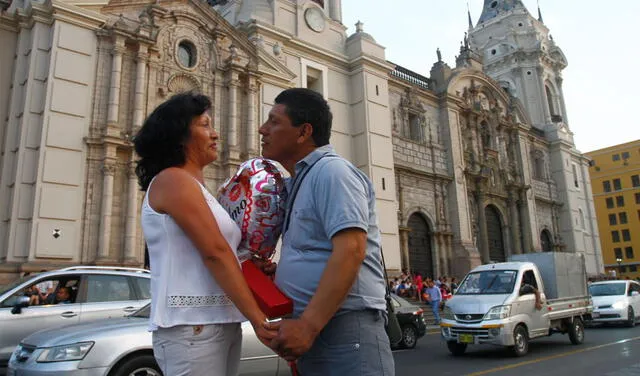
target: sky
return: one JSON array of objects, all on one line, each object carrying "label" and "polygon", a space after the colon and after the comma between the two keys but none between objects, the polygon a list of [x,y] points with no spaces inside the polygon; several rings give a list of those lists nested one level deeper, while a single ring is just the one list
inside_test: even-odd
[{"label": "sky", "polygon": [[[568,60],[568,65],[563,72],[563,85],[568,125],[573,133],[576,146],[582,153],[640,139],[640,129],[634,109],[640,107],[640,75],[638,71],[640,53],[635,38],[635,26],[640,22],[640,0],[539,0],[543,21]],[[359,19],[364,25],[364,31],[373,36],[377,43],[385,47],[387,60],[428,77],[432,65],[437,60],[436,49],[440,48],[443,60],[453,68],[460,44],[468,27],[467,8],[468,3],[474,25],[479,20],[484,0],[395,0],[391,2],[376,0],[342,0],[343,20],[349,36],[355,31],[355,24]],[[524,4],[532,15],[537,18],[537,0],[523,0]]]}]

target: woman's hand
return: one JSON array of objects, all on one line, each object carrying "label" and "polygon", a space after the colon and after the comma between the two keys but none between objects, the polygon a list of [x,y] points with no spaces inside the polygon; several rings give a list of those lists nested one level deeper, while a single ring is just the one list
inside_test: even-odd
[{"label": "woman's hand", "polygon": [[274,276],[278,265],[270,260],[255,257],[251,259],[256,266],[267,276]]}]

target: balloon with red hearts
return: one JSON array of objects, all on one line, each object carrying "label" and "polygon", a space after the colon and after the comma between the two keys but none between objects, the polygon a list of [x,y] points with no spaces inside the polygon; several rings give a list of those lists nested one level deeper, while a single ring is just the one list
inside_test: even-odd
[{"label": "balloon with red hearts", "polygon": [[272,161],[262,158],[255,158],[242,163],[235,175],[228,179],[218,190],[218,201],[240,228],[242,237],[238,250],[238,256],[241,262],[255,256],[265,259],[270,259],[274,254],[277,242],[281,234],[285,211],[284,178],[282,174]]}]

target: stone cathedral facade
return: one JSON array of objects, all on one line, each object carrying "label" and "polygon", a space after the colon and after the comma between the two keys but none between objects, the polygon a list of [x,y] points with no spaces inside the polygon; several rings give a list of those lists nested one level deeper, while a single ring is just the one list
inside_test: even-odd
[{"label": "stone cathedral facade", "polygon": [[0,44],[4,47],[0,59],[0,280],[8,280],[23,272],[76,264],[141,266],[144,246],[138,215],[142,199],[133,170],[135,160],[131,140],[150,111],[173,94],[194,89],[212,97],[214,125],[222,137],[223,153],[206,171],[207,184],[213,192],[246,159],[260,155],[258,129],[281,89],[306,86],[323,94],[334,112],[332,143],[339,152],[368,174],[376,187],[378,213],[387,267],[392,272],[407,269],[429,275],[462,275],[476,264],[506,260],[511,253],[550,251],[582,252],[590,274],[603,269],[586,159],[575,147],[564,107],[561,72],[568,64],[540,17],[534,19],[520,1],[485,1],[483,12],[475,27],[471,19],[454,68],[443,63],[439,51],[428,78],[386,60],[384,49],[359,24],[350,36],[342,23],[341,0],[238,0],[218,1],[186,0],[41,0],[0,1]]}]

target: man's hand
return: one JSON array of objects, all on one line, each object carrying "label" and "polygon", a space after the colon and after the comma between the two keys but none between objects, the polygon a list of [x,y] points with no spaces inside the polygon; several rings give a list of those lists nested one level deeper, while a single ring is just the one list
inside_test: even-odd
[{"label": "man's hand", "polygon": [[275,273],[277,268],[277,264],[268,259],[256,258],[255,257],[251,259],[254,264],[266,275],[269,276],[273,276]]},{"label": "man's hand", "polygon": [[279,331],[277,336],[271,342],[271,348],[288,361],[293,361],[308,351],[314,343],[315,339],[319,332],[309,323],[303,319],[288,319],[282,321],[279,326]]},{"label": "man's hand", "polygon": [[540,301],[536,301],[535,306],[536,310],[541,310],[543,306],[541,302]]}]

